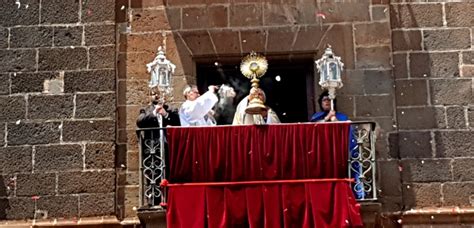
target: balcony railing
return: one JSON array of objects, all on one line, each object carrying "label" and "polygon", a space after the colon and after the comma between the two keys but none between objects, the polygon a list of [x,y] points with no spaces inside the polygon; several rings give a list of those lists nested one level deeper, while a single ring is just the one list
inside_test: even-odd
[{"label": "balcony railing", "polygon": [[[166,179],[167,168],[165,128],[142,128],[136,130],[139,142],[140,180],[140,188],[139,207],[145,209],[150,209],[163,210],[166,203],[166,191],[160,187],[161,180]],[[351,122],[351,132],[348,161],[349,165],[348,176],[356,180],[351,184],[354,194],[358,200],[364,201],[377,199],[376,179],[375,146],[375,122],[359,122]]]}]

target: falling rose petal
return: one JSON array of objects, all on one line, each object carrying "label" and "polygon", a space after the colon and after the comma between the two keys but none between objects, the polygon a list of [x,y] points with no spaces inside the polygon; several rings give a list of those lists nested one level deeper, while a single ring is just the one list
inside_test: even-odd
[{"label": "falling rose petal", "polygon": [[399,171],[402,172],[403,171],[403,167],[402,166],[398,166]]},{"label": "falling rose petal", "polygon": [[40,196],[32,196],[31,198],[32,200],[36,200],[40,199]]},{"label": "falling rose petal", "polygon": [[324,13],[318,12],[320,13],[316,13],[316,17],[321,17],[322,19],[326,19],[326,15]]}]

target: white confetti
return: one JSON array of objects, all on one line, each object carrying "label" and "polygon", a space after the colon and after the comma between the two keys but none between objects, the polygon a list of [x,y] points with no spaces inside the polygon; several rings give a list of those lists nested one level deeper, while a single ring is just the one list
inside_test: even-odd
[{"label": "white confetti", "polygon": [[125,6],[123,4],[121,7],[121,10],[124,10],[125,8]]},{"label": "white confetti", "polygon": [[16,0],[15,3],[16,4],[18,9],[22,6],[21,5],[20,0]]},{"label": "white confetti", "polygon": [[17,125],[21,123],[21,120],[17,120],[16,123]]}]

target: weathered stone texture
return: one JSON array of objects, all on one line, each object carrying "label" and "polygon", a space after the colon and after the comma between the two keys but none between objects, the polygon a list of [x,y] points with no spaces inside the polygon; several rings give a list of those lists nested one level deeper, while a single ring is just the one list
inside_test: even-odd
[{"label": "weathered stone texture", "polygon": [[118,86],[118,105],[141,105],[146,104],[147,100],[147,91],[141,90],[139,89],[142,88],[148,84],[148,80],[128,80],[126,81],[119,81]]},{"label": "weathered stone texture", "polygon": [[431,137],[430,132],[399,132],[399,142],[400,158],[429,158],[433,157],[431,147]]},{"label": "weathered stone texture", "polygon": [[79,46],[82,44],[83,26],[57,26],[59,27],[54,27],[54,46]]},{"label": "weathered stone texture", "polygon": [[0,107],[2,107],[0,111],[0,122],[9,121],[16,121],[20,119],[25,119],[26,110],[26,106],[25,97],[23,96],[0,96]]},{"label": "weathered stone texture", "polygon": [[379,116],[393,116],[393,106],[392,102],[393,98],[392,96],[365,96],[361,97],[356,97],[356,116],[362,117]]},{"label": "weathered stone texture", "polygon": [[0,48],[7,48],[8,46],[8,39],[9,33],[8,29],[4,28],[0,28]]},{"label": "weathered stone texture", "polygon": [[76,23],[79,21],[79,16],[78,12],[79,8],[79,1],[71,0],[50,0],[48,1],[42,2],[41,9],[41,23],[48,24],[55,24]]},{"label": "weathered stone texture", "polygon": [[452,107],[448,107],[446,108],[447,122],[447,128],[451,128],[460,129],[467,128],[467,126],[464,109],[462,106],[454,106]]},{"label": "weathered stone texture", "polygon": [[82,7],[82,13],[81,22],[111,22],[114,20],[115,16],[115,0],[88,0]]},{"label": "weathered stone texture", "polygon": [[10,75],[8,74],[0,74],[0,95],[6,95],[10,93]]},{"label": "weathered stone texture", "polygon": [[37,209],[39,210],[48,211],[48,217],[57,218],[77,218],[78,214],[78,196],[72,195],[64,195],[60,196],[44,196],[37,200]]},{"label": "weathered stone texture", "polygon": [[76,105],[75,118],[97,118],[114,117],[115,113],[115,93],[111,93],[107,94],[76,94]]},{"label": "weathered stone texture", "polygon": [[[169,30],[170,28],[168,22],[166,18],[166,14],[165,10],[159,9],[161,10],[149,9],[138,9],[133,11],[133,15],[132,19],[131,26],[134,32],[158,31],[161,30]],[[193,20],[198,20],[200,16],[196,16]]]},{"label": "weathered stone texture", "polygon": [[345,74],[343,74],[344,87],[339,90],[337,94],[352,95],[367,95],[384,94],[388,94],[392,93],[393,87],[393,83],[392,76],[390,71],[382,70],[347,70]]},{"label": "weathered stone texture", "polygon": [[458,182],[469,181],[474,181],[474,166],[471,164],[474,164],[474,158],[470,157],[472,158],[460,158],[454,159],[452,166],[453,166],[453,171],[454,181],[460,181]]},{"label": "weathered stone texture", "polygon": [[393,74],[395,79],[404,78],[408,78],[408,74],[407,57],[408,55],[404,53],[402,54],[393,54],[392,59],[393,63],[392,68]]},{"label": "weathered stone texture", "polygon": [[397,108],[397,114],[398,124],[400,129],[428,129],[437,128],[445,125],[444,109],[440,108],[430,107],[414,107],[412,108]]},{"label": "weathered stone texture", "polygon": [[266,30],[262,29],[255,29],[251,30],[242,30],[241,33],[241,42],[242,52],[245,53],[250,53],[252,50],[258,52],[264,52],[265,50],[265,45],[267,38],[268,33]]},{"label": "weathered stone texture", "polygon": [[388,6],[384,5],[380,5],[378,6],[372,5],[371,9],[372,11],[372,20],[377,21],[384,21],[388,20],[389,16],[388,10]]},{"label": "weathered stone texture", "polygon": [[67,145],[59,145],[37,146],[35,152],[35,158],[34,171],[45,171],[49,172],[53,171],[57,171],[61,172],[75,170],[83,170],[83,156],[82,154],[83,150],[81,145],[65,144]]},{"label": "weathered stone texture", "polygon": [[85,69],[87,65],[87,49],[80,47],[76,47],[74,48],[61,48],[39,49],[39,55],[38,66],[39,70],[47,71],[56,70],[74,70]]},{"label": "weathered stone texture", "polygon": [[444,182],[452,180],[452,174],[449,167],[451,167],[451,159],[424,159],[420,160],[416,159],[402,159],[402,167],[403,169],[402,174],[402,178],[404,183],[417,182]]},{"label": "weathered stone texture", "polygon": [[115,144],[111,143],[95,143],[91,144],[86,144],[85,157],[85,169],[100,169],[113,168],[115,159]]},{"label": "weathered stone texture", "polygon": [[441,206],[441,183],[429,183],[425,184],[421,183],[409,183],[403,185],[403,198],[404,204],[408,209],[413,208],[419,208],[428,207]]},{"label": "weathered stone texture", "polygon": [[428,93],[427,88],[428,90],[427,81],[425,80],[396,80],[396,98],[397,106],[423,105],[427,105],[428,99]]},{"label": "weathered stone texture", "polygon": [[17,28],[11,28],[10,33],[10,48],[22,48],[43,47],[52,46],[53,34],[53,27],[19,27]]},{"label": "weathered stone texture", "polygon": [[390,49],[387,45],[387,47],[377,47],[361,48],[357,48],[356,51],[356,67],[359,68],[389,68],[390,66]]},{"label": "weathered stone texture", "polygon": [[58,190],[60,194],[65,194],[88,193],[105,193],[114,192],[115,188],[115,172],[111,171],[94,171],[92,172],[83,172],[61,173],[58,174]]},{"label": "weathered stone texture", "polygon": [[469,157],[474,156],[474,131],[443,131],[441,132],[435,132],[435,137],[437,157]]},{"label": "weathered stone texture", "polygon": [[5,220],[13,220],[32,219],[34,218],[35,202],[29,197],[14,197],[12,198],[0,198],[0,219]]},{"label": "weathered stone texture", "polygon": [[390,4],[390,19],[392,28],[409,27],[440,27],[443,25],[442,18],[442,4]]},{"label": "weathered stone texture", "polygon": [[[210,31],[210,34],[216,49],[216,51],[220,52],[229,53],[241,53],[239,34],[239,32],[238,31],[230,30],[221,30],[217,31]],[[271,45],[272,42],[269,42],[269,45]],[[270,48],[269,48],[269,50],[274,50]],[[270,38],[272,36],[269,36],[269,40]]]},{"label": "weathered stone texture", "polygon": [[445,50],[468,49],[471,47],[471,43],[470,30],[468,29],[448,29],[444,30],[424,30],[423,35],[424,39],[423,40],[425,50]]},{"label": "weathered stone texture", "polygon": [[63,124],[63,141],[113,141],[115,138],[115,128],[114,121],[104,120],[98,120],[92,121],[65,121]]},{"label": "weathered stone texture", "polygon": [[65,73],[64,80],[64,91],[69,93],[70,92],[79,92],[102,91],[115,91],[115,70],[94,70],[92,71],[68,72]]},{"label": "weathered stone texture", "polygon": [[113,25],[89,25],[84,27],[85,33],[85,45],[102,45],[115,44],[115,26]]},{"label": "weathered stone texture", "polygon": [[323,2],[318,3],[317,12],[323,12],[326,14],[326,18],[324,20],[325,23],[339,22],[360,21],[370,21],[369,8],[369,1],[348,2],[344,2],[344,5],[337,2],[321,1]]},{"label": "weathered stone texture", "polygon": [[462,54],[462,64],[469,64],[473,65],[474,63],[474,51],[463,51]]},{"label": "weathered stone texture", "polygon": [[38,24],[39,20],[39,1],[35,0],[26,0],[21,2],[20,9],[14,1],[2,1],[2,7],[0,7],[0,26],[4,27],[8,27],[18,25],[31,25]]},{"label": "weathered stone texture", "polygon": [[389,161],[377,161],[377,167],[379,167],[378,176],[378,180],[391,180],[389,181],[380,181],[378,186],[381,190],[380,194],[384,196],[401,196],[402,192],[401,178],[399,170],[399,160],[393,160]]},{"label": "weathered stone texture", "polygon": [[437,80],[429,80],[431,95],[431,100],[433,104],[441,104],[445,105],[456,104],[461,105],[470,104],[474,103],[473,101],[472,88],[472,79],[441,79]]},{"label": "weathered stone texture", "polygon": [[409,57],[410,59],[410,74],[412,78],[421,77],[444,78],[455,77],[459,77],[459,60],[458,53],[452,52],[447,52],[445,53],[411,53]]},{"label": "weathered stone texture", "polygon": [[[328,30],[329,26],[311,25],[307,26],[300,26],[296,35],[296,39],[292,48],[294,52],[295,51],[317,50],[322,37],[323,37],[324,32]],[[330,40],[333,42],[336,41],[339,43],[350,44],[348,45],[353,48],[352,41],[352,28],[344,27],[344,36],[340,37],[334,36],[330,29],[326,34],[331,36]],[[334,26],[340,30],[342,26]],[[338,48],[335,44],[333,48]],[[343,54],[338,51],[337,54]],[[351,39],[351,43],[347,42]],[[272,45],[278,45],[277,43]]]},{"label": "weathered stone texture", "polygon": [[89,69],[97,69],[110,68],[114,68],[115,64],[115,46],[107,46],[103,47],[94,47],[89,49],[89,54],[90,58],[89,63]]},{"label": "weathered stone texture", "polygon": [[38,144],[59,143],[60,135],[59,123],[52,122],[42,123],[29,123],[22,122],[18,123],[9,123],[7,127],[8,133],[7,140],[9,145],[21,145],[26,144],[33,145]]},{"label": "weathered stone texture", "polygon": [[54,195],[56,190],[56,174],[52,173],[36,173],[32,174],[17,174],[16,187],[17,187],[16,192],[17,196],[27,196],[50,195]]},{"label": "weathered stone texture", "polygon": [[214,48],[211,42],[209,34],[206,32],[180,32],[181,36],[184,41],[188,46],[191,51],[192,56],[193,55],[200,55],[213,54],[215,53]]},{"label": "weathered stone texture", "polygon": [[383,23],[376,23],[358,24],[354,25],[355,37],[355,45],[386,45],[390,44],[390,25],[385,22]]},{"label": "weathered stone texture", "polygon": [[43,73],[16,73],[11,75],[11,90],[12,94],[18,93],[22,93],[41,92],[44,90],[44,81],[47,80],[57,77],[60,74],[50,72],[47,72]]},{"label": "weathered stone texture", "polygon": [[421,31],[417,30],[411,30],[407,31],[392,31],[392,46],[393,50],[397,51],[418,50],[422,50],[422,38]]},{"label": "weathered stone texture", "polygon": [[263,25],[263,10],[262,5],[258,4],[238,4],[240,5],[235,5],[229,9],[230,19],[230,26],[242,27],[247,26],[256,26]]},{"label": "weathered stone texture", "polygon": [[[5,125],[0,125],[0,146],[4,146],[6,142],[5,139],[5,135],[6,133],[4,129],[5,129],[4,126]],[[3,126],[3,130],[2,128]]]},{"label": "weathered stone texture", "polygon": [[30,172],[32,169],[32,148],[29,146],[22,146],[18,147],[0,147],[0,173],[7,174],[11,173],[24,172]]},{"label": "weathered stone texture", "polygon": [[115,211],[115,193],[109,193],[107,194],[92,194],[80,195],[79,200],[79,209],[80,207],[79,216],[82,217],[93,216],[110,215],[114,215]]},{"label": "weathered stone texture", "polygon": [[21,50],[15,49],[17,50],[0,50],[0,59],[3,61],[0,61],[0,72],[9,72],[30,71],[36,71],[36,50],[28,49],[19,49]]},{"label": "weathered stone texture", "polygon": [[470,182],[465,182],[463,183],[447,183],[443,184],[442,189],[442,190],[444,197],[444,201],[443,205],[448,206],[457,205],[455,206],[463,207],[472,206],[472,196],[474,193],[474,183]]},{"label": "weathered stone texture", "polygon": [[474,12],[474,3],[470,2],[463,2],[459,1],[461,2],[450,2],[446,3],[445,8],[447,25],[451,27],[472,27],[474,24],[474,14],[471,13]]},{"label": "weathered stone texture", "polygon": [[[182,9],[182,17],[183,29],[211,28],[227,27],[228,23],[228,7],[224,6],[209,6],[205,7],[191,7]],[[153,30],[158,30],[157,28]]]},{"label": "weathered stone texture", "polygon": [[73,95],[34,95],[28,97],[28,104],[29,102],[28,111],[28,119],[57,119],[72,118],[74,106],[73,101]]}]

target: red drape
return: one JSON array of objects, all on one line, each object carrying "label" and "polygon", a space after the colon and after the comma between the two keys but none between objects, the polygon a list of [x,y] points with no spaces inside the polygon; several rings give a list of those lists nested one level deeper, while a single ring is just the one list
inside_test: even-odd
[{"label": "red drape", "polygon": [[[209,182],[304,179],[313,178],[343,178],[347,177],[349,123],[313,124],[282,124],[278,125],[169,128],[168,133],[170,176],[169,183]],[[363,225],[348,182],[319,182],[317,183],[282,184],[264,184],[260,185],[216,187],[204,186],[191,186],[173,187],[169,189],[167,221],[169,227],[350,227]]]}]

